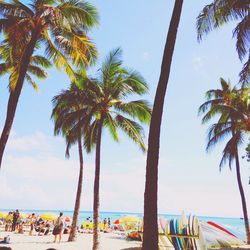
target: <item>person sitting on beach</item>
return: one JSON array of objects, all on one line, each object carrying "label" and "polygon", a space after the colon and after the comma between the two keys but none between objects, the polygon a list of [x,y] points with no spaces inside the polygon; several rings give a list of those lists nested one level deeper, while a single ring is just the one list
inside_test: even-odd
[{"label": "person sitting on beach", "polygon": [[38,236],[43,236],[48,235],[50,228],[50,224],[47,222],[43,221],[40,225],[39,227]]},{"label": "person sitting on beach", "polygon": [[55,243],[57,239],[58,234],[59,236],[59,243],[61,242],[62,234],[64,225],[63,218],[62,219],[63,214],[64,213],[60,212],[59,216],[56,221],[54,225],[54,228],[52,233],[55,237],[54,242]]},{"label": "person sitting on beach", "polygon": [[64,228],[63,233],[64,234],[69,234],[70,232],[70,226],[68,226]]},{"label": "person sitting on beach", "polygon": [[18,234],[24,234],[24,229],[23,228],[24,222],[20,222],[18,226]]},{"label": "person sitting on beach", "polygon": [[10,239],[9,235],[5,236],[4,238],[0,238],[0,244],[10,244]]},{"label": "person sitting on beach", "polygon": [[41,223],[40,223],[39,227],[38,236],[40,236],[44,235],[46,229],[45,228],[46,225],[44,221]]}]

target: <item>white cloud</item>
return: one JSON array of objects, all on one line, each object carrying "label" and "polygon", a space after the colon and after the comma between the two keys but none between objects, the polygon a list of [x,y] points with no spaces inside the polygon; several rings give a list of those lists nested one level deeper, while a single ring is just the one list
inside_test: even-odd
[{"label": "white cloud", "polygon": [[150,58],[150,53],[148,52],[143,52],[142,56],[143,60],[148,61]]},{"label": "white cloud", "polygon": [[8,149],[12,150],[23,151],[37,150],[50,151],[52,148],[51,143],[50,145],[51,138],[40,132],[36,132],[36,133],[32,135],[20,136],[13,132],[10,137],[9,141],[7,145]]},{"label": "white cloud", "polygon": [[204,65],[204,59],[198,56],[196,56],[192,58],[192,66],[195,72],[196,71],[201,71],[199,70],[203,69]]}]

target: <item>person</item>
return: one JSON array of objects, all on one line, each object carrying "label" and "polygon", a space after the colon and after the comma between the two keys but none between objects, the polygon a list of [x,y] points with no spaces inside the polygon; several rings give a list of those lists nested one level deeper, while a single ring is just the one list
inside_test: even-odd
[{"label": "person", "polygon": [[33,212],[29,219],[30,227],[29,235],[31,236],[32,235],[35,228],[36,220],[35,212],[34,214]]},{"label": "person", "polygon": [[5,231],[11,231],[11,227],[13,218],[13,213],[11,212],[10,211],[6,217],[5,222]]},{"label": "person", "polygon": [[106,218],[104,218],[103,222],[104,226],[105,226],[107,222]]},{"label": "person", "polygon": [[12,231],[16,232],[15,231],[17,226],[17,222],[20,216],[19,210],[18,209],[14,212],[13,216],[12,229]]},{"label": "person", "polygon": [[63,218],[63,214],[64,213],[60,212],[59,216],[56,221],[54,225],[54,228],[52,234],[53,234],[55,238],[54,239],[54,243],[56,242],[58,234],[59,236],[59,244],[61,241],[62,235],[64,224],[63,220],[62,216]]},{"label": "person", "polygon": [[20,222],[18,228],[18,233],[20,234],[24,234],[24,228],[23,230],[24,222]]},{"label": "person", "polygon": [[10,239],[9,235],[5,236],[4,238],[0,238],[0,244],[10,244]]}]

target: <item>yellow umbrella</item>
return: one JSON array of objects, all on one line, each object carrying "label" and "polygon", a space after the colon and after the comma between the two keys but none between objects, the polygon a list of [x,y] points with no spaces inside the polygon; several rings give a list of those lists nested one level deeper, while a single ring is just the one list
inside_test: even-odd
[{"label": "yellow umbrella", "polygon": [[119,222],[121,224],[130,223],[134,223],[141,222],[141,219],[139,217],[131,215],[127,215],[129,216],[126,216],[120,219]]},{"label": "yellow umbrella", "polygon": [[0,214],[0,219],[4,219],[8,214],[7,212],[1,211]]},{"label": "yellow umbrella", "polygon": [[54,213],[44,213],[40,215],[40,218],[44,220],[53,221],[51,220],[56,220],[58,216]]}]

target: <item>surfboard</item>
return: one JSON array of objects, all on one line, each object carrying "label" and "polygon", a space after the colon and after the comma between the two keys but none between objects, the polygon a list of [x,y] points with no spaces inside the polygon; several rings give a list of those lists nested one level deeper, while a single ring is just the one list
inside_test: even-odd
[{"label": "surfboard", "polygon": [[[197,217],[193,216],[192,217],[192,234],[193,236],[198,234],[196,234],[195,225],[195,218]],[[194,237],[193,240],[194,249],[197,250],[197,247],[196,240]]]},{"label": "surfboard", "polygon": [[[189,215],[187,229],[187,235],[190,236],[192,235],[192,228],[191,230],[192,224],[192,217],[193,216]],[[189,238],[189,244],[190,250],[193,250],[194,248],[193,242],[192,238]]]},{"label": "surfboard", "polygon": [[227,230],[221,226],[211,221],[206,222],[210,225],[211,225],[227,233],[228,234],[237,238],[237,236],[236,236],[232,233]]}]

